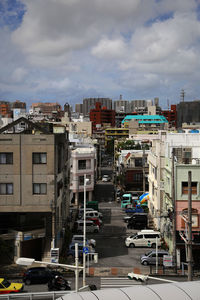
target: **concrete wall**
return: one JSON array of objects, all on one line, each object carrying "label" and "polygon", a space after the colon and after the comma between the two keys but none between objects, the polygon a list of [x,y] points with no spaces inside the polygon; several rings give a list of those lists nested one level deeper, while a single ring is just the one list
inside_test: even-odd
[{"label": "concrete wall", "polygon": [[[13,183],[13,195],[0,195],[0,212],[11,212],[46,211],[44,212],[51,211],[50,203],[52,203],[54,196],[54,135],[15,135],[9,134],[11,135],[0,135],[0,152],[13,152],[13,165],[1,165],[0,172],[0,182],[5,183]],[[47,164],[34,165],[32,162],[32,152],[47,152]],[[47,183],[47,195],[33,195],[33,183]]]}]

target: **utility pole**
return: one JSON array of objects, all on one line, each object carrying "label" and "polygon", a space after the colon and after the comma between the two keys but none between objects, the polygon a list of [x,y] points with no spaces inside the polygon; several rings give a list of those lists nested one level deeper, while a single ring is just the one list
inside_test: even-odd
[{"label": "utility pole", "polygon": [[192,195],[191,178],[192,176],[191,171],[188,171],[188,238],[187,249],[188,255],[187,259],[188,263],[188,281],[192,281]]},{"label": "utility pole", "polygon": [[172,238],[173,242],[173,256],[174,268],[175,272],[177,272],[177,268],[176,251],[176,207],[175,190],[175,183],[174,168],[174,164],[175,150],[173,147],[172,152],[172,196],[173,214],[173,218],[172,222],[173,230],[173,234]]},{"label": "utility pole", "polygon": [[101,142],[99,142],[99,179],[101,179]]},{"label": "utility pole", "polygon": [[143,144],[143,155],[142,159],[143,173],[143,193],[145,193],[145,186],[146,188],[145,183],[145,149]]}]

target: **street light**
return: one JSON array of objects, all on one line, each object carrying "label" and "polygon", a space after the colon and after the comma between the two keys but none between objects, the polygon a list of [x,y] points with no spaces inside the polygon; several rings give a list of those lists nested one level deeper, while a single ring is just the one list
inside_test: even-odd
[{"label": "street light", "polygon": [[166,279],[154,277],[146,275],[139,274],[132,272],[131,273],[127,273],[129,274],[127,275],[130,280],[136,280],[141,282],[145,282],[149,279],[159,280],[160,281],[174,283],[178,281],[174,281]]},{"label": "street light", "polygon": [[31,266],[34,263],[39,264],[43,264],[48,265],[57,266],[65,268],[72,270],[75,270],[76,275],[75,285],[75,289],[77,293],[78,291],[78,290],[79,271],[84,269],[80,266],[78,264],[78,243],[76,243],[75,246],[75,265],[70,265],[57,263],[53,263],[42,261],[36,261],[35,259],[31,258],[21,257],[16,260],[16,264],[21,265],[27,266]]},{"label": "street light", "polygon": [[86,243],[86,186],[89,181],[89,180],[90,179],[86,178],[86,174],[84,174],[84,214],[83,219],[84,223],[83,230],[83,286],[87,285],[86,284],[86,255],[85,251]]}]

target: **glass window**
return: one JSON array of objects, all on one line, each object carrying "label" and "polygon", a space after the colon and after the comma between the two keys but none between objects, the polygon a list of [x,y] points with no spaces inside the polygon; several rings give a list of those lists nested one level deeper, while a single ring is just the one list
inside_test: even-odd
[{"label": "glass window", "polygon": [[138,234],[137,239],[143,239],[143,235],[139,235]]},{"label": "glass window", "polygon": [[34,183],[33,186],[33,194],[46,194],[47,192],[47,184],[45,183]]},{"label": "glass window", "polygon": [[[182,182],[182,194],[188,194],[188,182]],[[192,182],[191,185],[192,190],[192,194],[197,194],[197,182]]]},{"label": "glass window", "polygon": [[0,164],[13,164],[13,153],[12,153],[6,152],[8,153],[0,153]]},{"label": "glass window", "polygon": [[0,183],[0,194],[3,195],[9,195],[13,194],[13,184],[11,183]]},{"label": "glass window", "polygon": [[142,158],[136,158],[135,161],[135,167],[141,167],[142,165]]},{"label": "glass window", "polygon": [[47,162],[47,153],[33,153],[33,164],[46,164]]},{"label": "glass window", "polygon": [[143,178],[143,174],[141,173],[137,173],[133,174],[133,181],[136,182],[141,182]]},{"label": "glass window", "polygon": [[78,168],[79,170],[86,169],[86,160],[78,160]]}]

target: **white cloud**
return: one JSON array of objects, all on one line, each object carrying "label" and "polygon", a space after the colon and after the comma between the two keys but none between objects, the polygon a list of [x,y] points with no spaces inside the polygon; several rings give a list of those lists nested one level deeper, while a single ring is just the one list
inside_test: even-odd
[{"label": "white cloud", "polygon": [[[197,5],[200,1],[189,0],[81,0],[21,0],[26,6],[26,11],[22,21],[16,30],[10,32],[8,26],[0,30],[0,37],[1,43],[0,54],[3,58],[0,62],[0,95],[16,94],[16,98],[20,98],[20,94],[33,97],[57,97],[64,100],[67,94],[77,101],[81,102],[84,96],[104,95],[110,97],[117,94],[133,97],[139,94],[164,94],[173,89],[182,88],[184,84],[194,89],[196,95],[200,92],[198,83],[200,76],[199,50],[200,46],[200,23],[197,17]],[[79,100],[76,95],[81,95]]]},{"label": "white cloud", "polygon": [[104,38],[100,40],[96,46],[92,48],[92,54],[98,57],[98,58],[111,59],[115,59],[120,58],[125,54],[126,50],[126,46],[122,39],[109,40],[108,38]]},{"label": "white cloud", "polygon": [[132,69],[133,68],[145,72],[151,72],[167,74],[175,73],[179,74],[183,72],[190,72],[190,73],[199,68],[198,57],[198,51],[200,36],[200,22],[195,18],[195,14],[191,13],[192,14],[175,14],[173,18],[162,22],[160,21],[155,23],[150,27],[146,27],[138,28],[132,37],[129,47],[129,53],[128,57],[121,61],[121,66],[122,70]]}]

